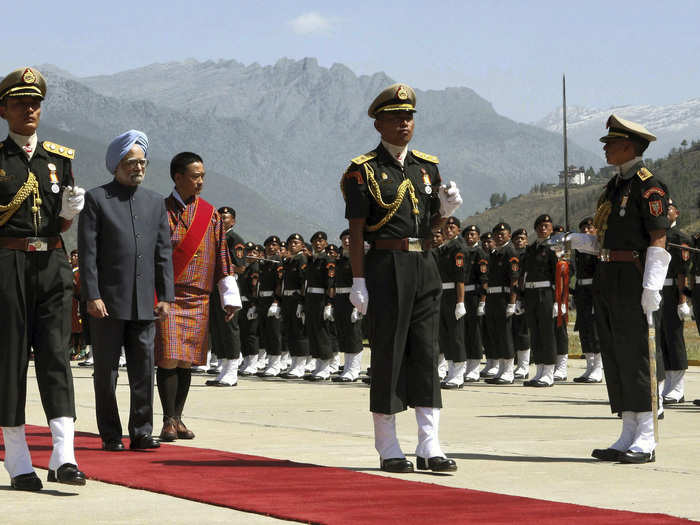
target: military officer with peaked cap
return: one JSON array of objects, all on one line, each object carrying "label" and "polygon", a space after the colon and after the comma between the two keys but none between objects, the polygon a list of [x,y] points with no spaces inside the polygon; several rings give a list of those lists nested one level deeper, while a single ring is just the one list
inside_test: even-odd
[{"label": "military officer with peaked cap", "polygon": [[14,70],[0,82],[0,116],[8,123],[9,135],[0,145],[0,298],[4,327],[4,348],[0,355],[0,419],[6,452],[4,463],[14,489],[36,491],[43,487],[33,468],[25,437],[25,405],[29,347],[34,349],[34,361],[41,400],[52,433],[53,449],[49,462],[48,480],[77,485],[85,485],[85,476],[77,467],[73,446],[75,413],[73,384],[69,358],[69,340],[71,332],[72,274],[60,234],[67,229],[84,205],[84,190],[74,184],[71,163],[76,153],[73,149],[46,141],[39,143],[36,133],[41,116],[41,103],[46,93],[46,83],[40,72],[30,66]]},{"label": "military officer with peaked cap", "polygon": [[668,195],[667,187],[644,166],[642,155],[655,136],[642,125],[611,115],[607,122],[608,133],[600,139],[603,144],[607,162],[613,166],[613,175],[600,197],[594,220],[598,236],[577,233],[565,235],[573,249],[599,254],[599,260],[593,282],[594,307],[601,347],[607,389],[612,412],[621,414],[622,430],[618,439],[606,449],[594,449],[592,456],[604,461],[620,461],[626,463],[643,463],[655,460],[655,437],[652,393],[656,397],[651,378],[648,339],[648,325],[653,312],[659,309],[662,290],[671,256],[665,249],[666,242]]},{"label": "military officer with peaked cap", "polygon": [[[373,415],[376,448],[380,456],[380,466],[384,471],[411,472],[414,465],[405,458],[396,436],[395,415],[410,406],[415,408],[418,429],[417,468],[451,472],[457,468],[454,461],[445,457],[438,442],[438,429],[441,401],[438,373],[438,335],[441,282],[434,254],[429,251],[431,243],[431,227],[440,226],[463,202],[454,181],[448,187],[442,186],[437,157],[407,148],[413,135],[416,96],[412,88],[404,84],[394,84],[381,92],[370,105],[368,113],[381,137],[381,143],[373,150],[352,160],[341,181],[350,229],[350,245],[353,282],[350,298],[354,306],[369,318],[372,377],[370,395],[370,409]],[[372,246],[365,257],[364,241]]]}]

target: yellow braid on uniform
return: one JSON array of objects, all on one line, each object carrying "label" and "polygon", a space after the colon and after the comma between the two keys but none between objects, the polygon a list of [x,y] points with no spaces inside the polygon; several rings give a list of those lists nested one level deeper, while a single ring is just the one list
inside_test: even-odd
[{"label": "yellow braid on uniform", "polygon": [[418,200],[415,195],[415,190],[410,180],[406,179],[399,185],[396,198],[392,203],[388,204],[383,201],[379,185],[374,177],[374,171],[369,164],[364,164],[365,171],[367,176],[368,186],[371,195],[380,206],[388,211],[384,218],[375,225],[367,225],[366,230],[371,232],[376,231],[386,224],[393,216],[399,208],[405,197],[406,191],[408,191],[412,202],[413,214],[419,215],[418,204]]},{"label": "yellow braid on uniform", "polygon": [[597,231],[597,237],[600,248],[601,246],[602,248],[605,235],[605,231],[607,230],[607,222],[612,209],[612,203],[608,200],[604,198],[606,196],[602,196],[599,200],[598,206],[593,220],[593,224]]},{"label": "yellow braid on uniform", "polygon": [[34,226],[35,232],[38,231],[38,224],[40,220],[40,213],[39,208],[41,204],[41,200],[39,196],[39,187],[38,182],[34,174],[30,170],[27,180],[17,192],[12,200],[6,205],[0,205],[0,226],[4,225],[15,213],[29,196],[33,195],[33,201],[32,211],[34,218]]}]

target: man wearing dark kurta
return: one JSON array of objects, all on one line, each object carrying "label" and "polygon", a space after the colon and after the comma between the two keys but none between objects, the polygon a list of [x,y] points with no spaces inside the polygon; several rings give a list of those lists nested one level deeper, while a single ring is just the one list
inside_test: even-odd
[{"label": "man wearing dark kurta", "polygon": [[241,304],[230,255],[228,251],[223,223],[219,214],[208,202],[198,196],[202,188],[205,175],[204,165],[200,156],[185,151],[172,158],[170,170],[176,187],[165,201],[173,250],[173,265],[175,284],[175,299],[168,318],[158,321],[155,346],[158,386],[164,414],[164,423],[160,440],[191,439],[195,436],[184,424],[181,417],[191,382],[191,366],[205,364],[208,346],[209,301],[211,292],[217,287],[226,316],[225,321],[230,321]]},{"label": "man wearing dark kurta", "polygon": [[[94,383],[97,421],[103,449],[109,451],[123,451],[122,432],[115,393],[118,375],[118,363],[123,345],[125,351],[131,398],[129,425],[130,447],[136,449],[157,448],[159,444],[152,435],[153,424],[154,368],[153,347],[156,317],[167,315],[170,301],[174,300],[171,252],[167,219],[162,195],[140,186],[146,174],[148,141],[146,135],[135,129],[118,136],[109,146],[106,157],[107,170],[115,176],[114,180],[87,193],[85,210],[80,216],[78,236],[79,258],[81,262],[81,290],[87,303],[94,354]],[[157,301],[154,309],[154,294]]]}]

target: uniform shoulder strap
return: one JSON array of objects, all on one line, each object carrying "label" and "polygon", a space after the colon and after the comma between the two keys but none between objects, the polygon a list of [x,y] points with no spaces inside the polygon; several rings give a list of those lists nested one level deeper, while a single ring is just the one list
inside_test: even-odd
[{"label": "uniform shoulder strap", "polygon": [[42,144],[44,148],[47,152],[51,153],[71,159],[75,159],[75,149],[64,146],[48,141],[44,141]]},{"label": "uniform shoulder strap", "polygon": [[643,181],[645,181],[653,176],[652,172],[651,172],[645,167],[641,167],[637,172],[637,176]]},{"label": "uniform shoulder strap", "polygon": [[361,165],[377,156],[377,152],[376,150],[372,150],[372,151],[351,159],[351,163],[357,165]]},{"label": "uniform shoulder strap", "polygon": [[412,154],[416,157],[434,164],[439,164],[439,160],[437,156],[435,156],[413,149],[415,150],[411,150]]}]

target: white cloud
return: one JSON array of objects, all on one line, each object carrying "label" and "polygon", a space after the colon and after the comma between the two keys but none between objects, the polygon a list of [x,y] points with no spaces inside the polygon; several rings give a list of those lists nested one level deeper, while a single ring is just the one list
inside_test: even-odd
[{"label": "white cloud", "polygon": [[301,35],[324,34],[329,34],[331,31],[333,23],[333,19],[324,16],[317,12],[309,12],[298,16],[290,21],[289,23],[295,33]]}]

